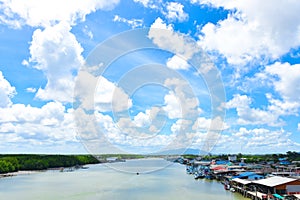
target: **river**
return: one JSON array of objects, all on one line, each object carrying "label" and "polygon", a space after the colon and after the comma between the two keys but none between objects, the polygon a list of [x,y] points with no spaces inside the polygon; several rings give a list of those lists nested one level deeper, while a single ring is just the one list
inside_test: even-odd
[{"label": "river", "polygon": [[164,199],[181,200],[197,199],[206,200],[246,200],[239,194],[225,191],[222,184],[214,180],[211,181],[206,179],[194,180],[193,176],[186,174],[185,166],[177,163],[171,163],[161,159],[143,159],[139,160],[129,160],[125,162],[106,164],[88,165],[89,169],[81,169],[70,172],[60,172],[56,170],[49,170],[45,172],[36,173],[28,175],[21,175],[0,179],[0,198],[15,200],[19,199],[26,200],[118,200],[122,199],[135,200],[160,200]]}]

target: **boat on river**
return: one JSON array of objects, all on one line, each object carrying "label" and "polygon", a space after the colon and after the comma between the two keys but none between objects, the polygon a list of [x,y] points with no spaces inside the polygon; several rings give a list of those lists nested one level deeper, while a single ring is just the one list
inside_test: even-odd
[{"label": "boat on river", "polygon": [[195,172],[194,177],[195,179],[204,178],[205,178],[205,175],[203,173],[199,172]]}]

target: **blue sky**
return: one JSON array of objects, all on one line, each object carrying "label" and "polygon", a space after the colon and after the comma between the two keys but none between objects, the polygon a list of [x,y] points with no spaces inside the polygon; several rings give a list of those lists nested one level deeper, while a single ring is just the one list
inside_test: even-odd
[{"label": "blue sky", "polygon": [[[149,0],[107,1],[103,0],[75,1],[0,0],[0,153],[118,153],[150,153],[173,149],[194,148],[217,153],[274,153],[300,150],[300,88],[300,6],[298,1],[258,0],[233,1],[227,0],[185,0],[179,1]],[[135,41],[139,45],[150,43],[151,48],[130,49]],[[108,64],[102,61],[119,51],[123,52]],[[104,44],[115,44],[106,50]],[[122,35],[125,31],[129,31],[127,36]]]}]

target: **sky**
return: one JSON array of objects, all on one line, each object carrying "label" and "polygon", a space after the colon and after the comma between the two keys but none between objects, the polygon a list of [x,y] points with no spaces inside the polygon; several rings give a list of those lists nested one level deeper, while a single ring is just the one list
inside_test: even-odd
[{"label": "sky", "polygon": [[300,2],[296,0],[246,0],[242,1],[226,0],[110,0],[63,1],[15,0],[0,0],[0,153],[59,153],[63,154],[88,153],[154,153],[177,149],[193,148],[212,153],[281,153],[300,150],[300,10]]}]

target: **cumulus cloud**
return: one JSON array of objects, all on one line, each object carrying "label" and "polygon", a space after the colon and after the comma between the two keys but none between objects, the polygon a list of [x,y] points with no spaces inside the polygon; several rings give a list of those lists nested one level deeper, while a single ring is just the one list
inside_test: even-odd
[{"label": "cumulus cloud", "polygon": [[230,64],[238,65],[245,64],[256,59],[275,59],[289,52],[291,48],[296,47],[300,45],[299,39],[300,21],[300,17],[298,14],[298,7],[300,6],[300,2],[296,1],[291,1],[285,2],[278,0],[275,1],[269,0],[262,2],[258,0],[249,0],[241,2],[237,1],[230,1],[226,0],[222,1],[210,0],[198,1],[194,0],[193,2],[208,5],[215,7],[223,7],[231,11],[227,18],[215,24],[209,23],[202,27],[199,43],[206,49],[210,51],[216,51],[225,56]]},{"label": "cumulus cloud", "polygon": [[[24,151],[24,147],[28,151],[36,151],[39,147],[42,152],[48,151],[53,153],[53,149],[47,149],[50,147],[58,146],[57,150],[63,145],[72,142],[77,142],[73,128],[72,108],[67,110],[60,102],[49,102],[40,108],[22,104],[13,104],[10,100],[16,92],[14,87],[11,86],[8,81],[4,79],[1,71],[0,73],[0,94],[1,98],[0,115],[0,144],[2,152],[6,152],[5,148],[10,148],[11,152],[15,152]],[[9,147],[9,145],[13,145],[16,149]],[[17,150],[19,146],[21,150]],[[32,148],[34,146],[36,149]]]},{"label": "cumulus cloud", "polygon": [[[160,133],[150,134],[143,128],[139,127],[129,118],[122,118],[118,119],[118,121],[109,115],[97,111],[93,114],[88,114],[79,109],[75,111],[77,118],[77,128],[80,134],[81,142],[87,147],[90,152],[95,153],[135,153],[139,154],[144,153],[151,153],[159,151],[163,147],[169,144],[174,139],[174,135],[158,134]],[[92,118],[95,116],[95,119]]]},{"label": "cumulus cloud", "polygon": [[8,143],[12,144],[16,143],[24,148],[29,145],[35,145],[36,148],[40,148],[46,150],[48,146],[65,145],[71,142],[77,142],[76,135],[74,128],[74,122],[72,113],[72,109],[66,109],[61,103],[57,102],[50,102],[39,108],[28,105],[26,106],[22,104],[14,104],[10,107],[4,108],[0,108],[0,138],[2,138],[0,144],[4,146]]},{"label": "cumulus cloud", "polygon": [[149,126],[151,124],[151,120],[156,117],[157,111],[158,113],[158,109],[156,109],[156,113],[153,113],[151,109],[147,109],[145,112],[140,112],[135,116],[134,116],[133,120],[134,124],[138,127],[142,127]]},{"label": "cumulus cloud", "polygon": [[[81,55],[83,49],[77,40],[75,36],[71,31],[71,26],[75,25],[78,20],[85,20],[85,16],[99,9],[111,9],[119,2],[118,0],[108,1],[102,1],[90,0],[82,2],[80,1],[65,1],[63,2],[55,0],[50,2],[42,2],[35,0],[26,1],[12,0],[4,0],[0,5],[1,14],[0,15],[0,23],[4,23],[18,28],[24,25],[28,25],[34,27],[44,27],[34,31],[32,38],[30,49],[30,58],[28,61],[24,60],[21,64],[28,66],[30,61],[34,68],[43,71],[48,82],[44,88],[39,88],[35,96],[42,100],[52,100],[64,102],[72,102],[73,91],[75,74],[84,61]],[[94,37],[91,32],[86,32],[90,38]]]},{"label": "cumulus cloud", "polygon": [[98,83],[95,92],[95,109],[99,111],[105,112],[106,111],[113,111],[111,110],[118,112],[122,111],[127,110],[132,106],[132,101],[128,95],[124,92],[122,88],[119,87],[102,76],[97,78],[98,79]]},{"label": "cumulus cloud", "polygon": [[182,132],[189,130],[190,130],[190,129],[192,122],[193,121],[182,119],[178,119],[171,127],[171,131],[176,134],[181,131]]},{"label": "cumulus cloud", "polygon": [[105,1],[107,0],[92,0],[82,1],[78,0],[74,1],[70,0],[62,1],[56,0],[50,1],[28,0],[30,1],[14,0],[2,0],[2,4],[0,4],[0,10],[2,11],[0,15],[0,23],[4,23],[18,28],[24,25],[27,25],[36,27],[41,26],[45,27],[54,25],[62,21],[68,22],[70,24],[74,24],[78,20],[84,20],[85,16],[99,9],[111,9],[118,4],[119,0]]},{"label": "cumulus cloud", "polygon": [[214,119],[210,119],[203,117],[199,117],[195,123],[194,123],[192,128],[193,130],[202,131],[222,131],[228,129],[230,126],[219,117],[215,117]]},{"label": "cumulus cloud", "polygon": [[199,103],[198,99],[194,93],[188,82],[186,80],[175,78],[169,78],[165,80],[164,85],[171,90],[168,94],[166,94],[164,99],[165,105],[164,109],[168,114],[169,118],[173,119],[182,117],[185,118],[192,118],[196,119],[196,115],[197,116],[201,110],[199,107]]},{"label": "cumulus cloud", "polygon": [[118,87],[115,83],[109,81],[109,80],[102,76],[95,77],[95,76],[87,72],[83,71],[79,71],[77,78],[75,91],[74,92],[74,97],[76,102],[77,100],[82,109],[88,110],[95,110],[101,112],[120,112],[129,109],[132,105],[132,101],[128,95],[124,92],[122,88]]},{"label": "cumulus cloud", "polygon": [[67,23],[62,22],[52,27],[48,27],[44,30],[38,29],[34,31],[30,48],[30,62],[34,63],[33,67],[44,72],[47,79],[47,84],[44,88],[40,88],[37,92],[36,97],[43,100],[56,100],[64,102],[71,102],[72,98],[74,83],[74,72],[77,71],[83,62],[83,58],[81,54],[83,50],[81,46],[77,41],[75,36],[70,32],[71,28]]},{"label": "cumulus cloud", "polygon": [[291,133],[281,129],[270,130],[266,128],[249,128],[241,127],[237,130],[231,130],[232,133],[217,134],[217,135],[213,133],[211,139],[213,141],[209,141],[208,133],[206,132],[195,135],[195,140],[192,146],[194,148],[206,149],[207,142],[211,142],[213,148],[209,148],[209,152],[211,151],[214,153],[219,153],[221,154],[225,152],[232,153],[240,152],[249,153],[261,153],[262,149],[267,152],[276,153],[282,153],[287,149],[296,151],[300,146],[300,144],[296,142],[291,140]]},{"label": "cumulus cloud", "polygon": [[175,55],[167,60],[167,65],[166,63],[167,67],[168,67],[175,70],[185,70],[189,69],[190,66],[189,65],[185,60],[180,57],[176,55]]},{"label": "cumulus cloud", "polygon": [[11,86],[11,85],[8,80],[7,81],[0,70],[0,100],[1,98],[0,104],[0,108],[7,107],[11,105],[12,105],[11,97],[12,98],[15,94],[16,96],[16,91],[15,87]]},{"label": "cumulus cloud", "polygon": [[167,25],[161,18],[157,18],[153,24],[151,26],[149,31],[148,36],[153,42],[155,44],[159,47],[170,51],[178,55],[184,59],[184,60],[188,60],[192,58],[193,55],[199,51],[199,47],[196,44],[196,43],[186,36],[182,34],[180,34],[174,31],[172,26],[171,24]]},{"label": "cumulus cloud", "polygon": [[267,109],[268,110],[263,110],[256,108],[252,108],[250,107],[252,103],[252,99],[246,95],[244,95],[236,94],[232,99],[226,103],[226,105],[228,109],[233,108],[235,108],[237,112],[238,117],[239,117],[237,122],[240,124],[250,124],[254,125],[261,124],[266,124],[272,126],[277,126],[282,125],[282,121],[278,121],[279,119],[279,115],[278,113],[274,113],[271,111]]},{"label": "cumulus cloud", "polygon": [[[261,119],[261,123],[264,123],[270,120],[269,122],[274,121],[270,124],[284,125],[285,123],[281,118],[288,116],[298,116],[299,112],[300,104],[300,100],[299,95],[297,95],[300,91],[299,89],[300,85],[300,64],[294,64],[275,62],[274,64],[268,65],[263,69],[252,77],[246,79],[243,84],[242,89],[245,89],[246,93],[252,90],[264,89],[268,88],[269,92],[264,94],[267,101],[267,105],[260,109],[256,108],[250,108],[252,101],[257,97],[253,96],[254,99],[249,98],[244,95],[235,96],[234,98],[236,102],[231,101],[231,103],[235,103],[239,117],[244,116],[240,121],[248,121],[251,118],[252,118],[249,122],[254,120],[255,115]],[[246,119],[247,111],[248,113],[248,120]],[[251,116],[253,113],[253,118]]]},{"label": "cumulus cloud", "polygon": [[283,63],[277,62],[271,65],[270,65],[265,68],[265,73],[270,76],[268,76],[268,78],[272,77],[272,83],[274,87],[275,91],[277,91],[285,101],[292,102],[300,102],[300,96],[298,95],[300,92],[300,64],[298,64],[292,65],[288,63]]},{"label": "cumulus cloud", "polygon": [[[287,116],[291,115],[298,116],[300,105],[300,100],[299,95],[297,95],[300,91],[299,89],[300,85],[300,65],[296,64],[292,65],[288,63],[283,63],[277,62],[267,66],[259,72],[254,75],[254,77],[246,79],[244,84],[243,84],[246,89],[251,88],[250,91],[254,87],[265,89],[266,88],[270,89],[269,93],[265,93],[265,97],[268,103],[265,107],[263,113],[266,115],[272,115],[274,120],[278,120],[283,116]],[[249,109],[246,105],[245,116],[248,111],[253,114],[254,112],[262,114],[262,110],[256,109]],[[244,98],[245,101],[243,101],[247,106],[251,104],[252,100],[244,95],[240,99]],[[244,105],[242,102],[236,102],[236,105],[240,108]],[[238,113],[242,114],[241,110],[242,109],[237,109]],[[246,97],[248,102],[246,104]],[[240,106],[237,105],[240,104]]]},{"label": "cumulus cloud", "polygon": [[172,21],[174,21],[178,20],[180,22],[186,21],[188,18],[188,14],[184,12],[183,8],[185,7],[181,4],[176,2],[167,2],[166,10],[167,9],[166,17]]},{"label": "cumulus cloud", "polygon": [[169,92],[164,98],[164,102],[166,106],[165,105],[164,109],[168,115],[169,118],[172,119],[182,118],[182,114],[181,105],[178,99],[174,93],[173,92]]},{"label": "cumulus cloud", "polygon": [[44,123],[44,122],[48,121],[53,121],[57,122],[61,121],[64,115],[65,108],[61,103],[57,102],[50,102],[40,108],[22,104],[14,104],[10,106],[12,107],[2,108],[0,110],[1,115],[0,118],[0,122],[6,122],[4,123],[12,122],[23,123],[27,122],[38,123],[44,125],[51,125],[48,123]]},{"label": "cumulus cloud", "polygon": [[268,129],[264,128],[247,129],[243,127],[241,127],[237,132],[232,135],[236,138],[235,140],[240,142],[243,147],[249,149],[250,151],[250,149],[258,151],[262,147],[272,151],[273,152],[279,152],[283,149],[288,149],[297,147],[299,144],[295,142],[294,142],[290,139],[291,133],[287,132],[282,129],[272,131]]}]

